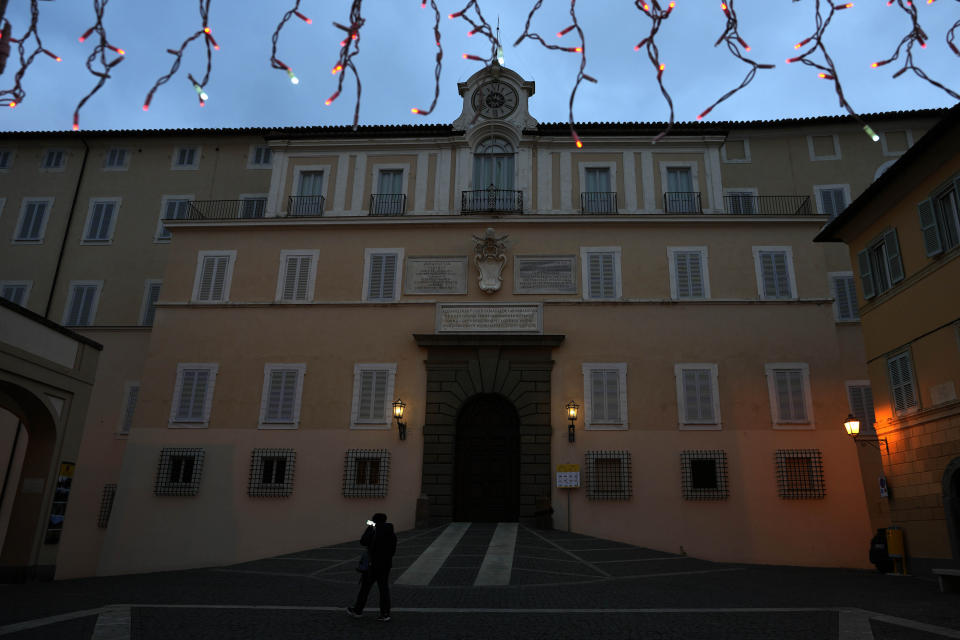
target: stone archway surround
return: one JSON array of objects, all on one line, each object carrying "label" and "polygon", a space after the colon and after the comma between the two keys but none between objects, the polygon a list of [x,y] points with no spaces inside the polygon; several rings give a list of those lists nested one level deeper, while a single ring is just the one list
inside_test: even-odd
[{"label": "stone archway surround", "polygon": [[519,417],[520,456],[519,521],[530,524],[534,523],[537,498],[550,497],[552,484],[551,459],[551,393],[552,349],[563,342],[563,335],[451,335],[430,334],[414,336],[419,346],[427,348],[425,415],[423,430],[424,443],[422,492],[429,497],[431,523],[451,522],[453,515],[456,427],[459,410],[467,399],[482,393],[500,394],[513,404]]}]

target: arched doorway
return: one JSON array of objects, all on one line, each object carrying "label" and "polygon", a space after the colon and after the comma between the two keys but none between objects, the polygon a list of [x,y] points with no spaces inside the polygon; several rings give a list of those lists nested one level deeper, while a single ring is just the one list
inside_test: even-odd
[{"label": "arched doorway", "polygon": [[943,500],[945,515],[953,558],[960,561],[960,458],[955,458],[946,467],[943,478]]},{"label": "arched doorway", "polygon": [[461,406],[456,425],[456,436],[454,478],[454,520],[477,522],[516,522],[519,515],[520,479],[520,422],[515,408],[511,402],[499,394],[483,393],[469,399]]}]

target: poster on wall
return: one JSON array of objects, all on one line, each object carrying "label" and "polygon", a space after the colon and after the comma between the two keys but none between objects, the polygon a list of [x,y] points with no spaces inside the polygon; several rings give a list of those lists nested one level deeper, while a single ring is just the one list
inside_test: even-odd
[{"label": "poster on wall", "polygon": [[62,462],[60,468],[55,488],[44,544],[56,544],[60,541],[67,504],[72,485],[76,463]]}]

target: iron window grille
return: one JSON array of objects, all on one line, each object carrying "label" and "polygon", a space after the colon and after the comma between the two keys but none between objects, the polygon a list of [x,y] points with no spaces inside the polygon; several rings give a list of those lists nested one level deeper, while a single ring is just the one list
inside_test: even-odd
[{"label": "iron window grille", "polygon": [[155,496],[193,496],[197,495],[201,478],[204,459],[204,450],[200,448],[164,448],[161,452],[154,488]]},{"label": "iron window grille", "polygon": [[729,496],[727,460],[725,450],[683,450],[681,454],[681,486],[684,499],[689,500],[726,500]]},{"label": "iron window grille", "polygon": [[390,462],[390,452],[385,449],[370,450],[366,449],[351,449],[346,452],[343,481],[343,497],[385,497],[387,492]]},{"label": "iron window grille", "polygon": [[816,449],[777,449],[775,455],[776,471],[779,494],[780,498],[791,499],[825,498],[825,486],[821,451]]},{"label": "iron window grille", "polygon": [[106,528],[112,511],[114,500],[117,489],[117,484],[111,483],[105,485],[102,493],[97,524],[98,528]]},{"label": "iron window grille", "polygon": [[626,500],[632,498],[632,475],[631,454],[627,451],[587,451],[585,455],[586,482],[587,498],[593,500]]},{"label": "iron window grille", "polygon": [[275,449],[259,448],[252,451],[250,473],[248,487],[248,495],[254,497],[289,497],[293,490],[293,481],[296,455],[294,449]]}]

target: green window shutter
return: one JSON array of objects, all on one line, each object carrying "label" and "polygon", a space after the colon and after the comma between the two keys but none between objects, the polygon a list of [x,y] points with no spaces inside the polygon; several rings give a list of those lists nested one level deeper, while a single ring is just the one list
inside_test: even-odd
[{"label": "green window shutter", "polygon": [[897,233],[895,229],[891,229],[884,234],[883,239],[886,253],[891,284],[896,284],[904,279],[904,270],[900,254]]},{"label": "green window shutter", "polygon": [[865,300],[874,297],[875,293],[869,254],[867,250],[858,252],[858,263],[860,271],[861,282]]},{"label": "green window shutter", "polygon": [[934,203],[932,199],[928,199],[918,204],[918,209],[925,250],[927,256],[937,255],[943,251],[940,237],[940,233],[934,209]]}]

